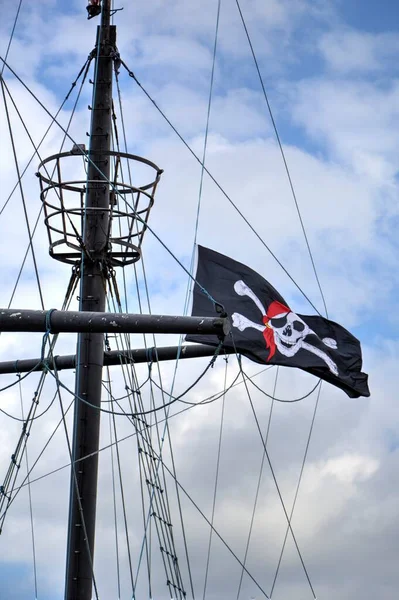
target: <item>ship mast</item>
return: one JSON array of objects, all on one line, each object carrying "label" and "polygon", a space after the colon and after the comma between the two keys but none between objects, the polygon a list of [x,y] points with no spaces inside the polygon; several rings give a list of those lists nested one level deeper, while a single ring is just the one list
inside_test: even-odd
[{"label": "ship mast", "polygon": [[[83,230],[83,248],[81,259],[79,311],[105,312],[106,296],[106,267],[109,248],[110,190],[109,182],[110,168],[110,158],[113,58],[116,39],[116,27],[110,25],[111,0],[103,0],[100,25],[97,30],[94,85],[91,118],[88,178]],[[66,574],[65,600],[91,600],[92,591],[97,489],[98,459],[100,424],[100,411],[81,402],[75,402],[69,513]],[[98,408],[101,403],[101,385],[104,349],[104,333],[79,333],[77,342],[75,394]],[[88,459],[75,463],[83,457],[88,455]]]}]

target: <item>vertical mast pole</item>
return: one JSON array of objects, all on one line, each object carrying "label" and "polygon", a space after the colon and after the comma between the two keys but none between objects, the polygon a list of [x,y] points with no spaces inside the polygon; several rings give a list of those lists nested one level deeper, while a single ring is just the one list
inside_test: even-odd
[{"label": "vertical mast pole", "polygon": [[[95,531],[97,488],[98,458],[100,423],[101,385],[104,350],[104,335],[96,333],[82,333],[78,335],[75,394],[98,408],[93,408],[75,399],[72,459],[77,462],[82,456],[94,454],[89,458],[72,465],[71,475],[66,574],[65,600],[92,600],[92,590]],[[112,53],[115,47],[116,30],[114,26],[110,26],[110,0],[102,0],[101,24],[97,31],[97,37],[89,155],[92,162],[88,164],[86,204],[82,235],[85,249],[82,254],[79,310],[104,312],[106,296],[106,261],[109,248],[109,223],[110,191],[108,183],[110,172],[110,157],[105,153],[110,151],[111,129],[112,75],[113,62]]]}]

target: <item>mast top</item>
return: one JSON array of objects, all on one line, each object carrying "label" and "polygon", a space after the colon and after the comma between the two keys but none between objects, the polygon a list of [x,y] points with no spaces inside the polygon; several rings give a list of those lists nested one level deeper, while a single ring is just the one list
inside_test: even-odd
[{"label": "mast top", "polygon": [[101,14],[101,0],[89,0],[89,3],[86,8],[88,13],[88,19],[90,19]]}]

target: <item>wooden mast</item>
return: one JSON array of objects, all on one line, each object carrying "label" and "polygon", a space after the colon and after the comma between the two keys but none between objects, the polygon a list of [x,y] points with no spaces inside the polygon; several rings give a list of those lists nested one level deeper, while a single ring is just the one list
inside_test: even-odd
[{"label": "wooden mast", "polygon": [[[105,312],[106,284],[105,274],[107,253],[109,249],[109,225],[110,189],[109,185],[110,165],[109,155],[111,138],[111,125],[113,57],[116,39],[116,28],[110,24],[111,0],[102,0],[101,25],[98,29],[95,53],[95,71],[93,95],[87,189],[82,233],[84,245],[81,258],[80,272],[81,278],[79,311]],[[98,457],[100,422],[100,411],[81,402],[75,401],[71,478],[66,571],[65,600],[92,600],[92,591],[97,491]],[[101,402],[101,385],[104,350],[104,333],[80,333],[78,337],[76,361],[76,394],[100,409]],[[75,467],[73,463],[85,455],[92,455]]]}]

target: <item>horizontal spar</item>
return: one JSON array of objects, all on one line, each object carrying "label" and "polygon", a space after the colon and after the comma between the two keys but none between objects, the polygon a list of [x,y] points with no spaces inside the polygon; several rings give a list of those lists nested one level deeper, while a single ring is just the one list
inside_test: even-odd
[{"label": "horizontal spar", "polygon": [[[123,364],[127,362],[138,364],[141,363],[166,361],[167,360],[176,360],[177,356],[182,359],[214,356],[215,348],[210,346],[198,344],[196,345],[184,345],[180,347],[180,354],[178,346],[163,347],[157,348],[126,349],[125,351],[117,350],[104,352],[104,366],[113,366]],[[13,361],[8,361],[0,362],[0,374],[17,373],[22,373],[34,371],[41,371],[43,367],[40,357],[31,359],[24,359]],[[74,369],[76,366],[76,355],[53,356],[55,358],[46,360],[46,367],[54,371],[54,366],[57,370]],[[227,348],[223,348],[220,352],[221,355],[234,353],[233,349]]]},{"label": "horizontal spar", "polygon": [[45,332],[58,333],[71,332],[80,333],[84,332],[95,333],[151,333],[180,334],[214,334],[220,336],[226,335],[230,330],[230,324],[227,318],[211,317],[128,314],[53,310],[47,311],[37,310],[0,309],[0,332]]}]

